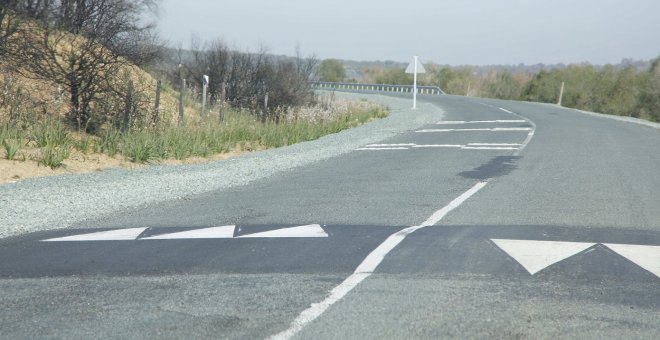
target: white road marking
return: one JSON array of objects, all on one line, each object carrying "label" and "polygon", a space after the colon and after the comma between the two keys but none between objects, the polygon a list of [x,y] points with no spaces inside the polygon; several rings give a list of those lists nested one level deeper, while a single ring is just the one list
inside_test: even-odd
[{"label": "white road marking", "polygon": [[400,143],[398,144],[370,144],[365,146],[368,147],[404,147],[417,145],[413,143]]},{"label": "white road marking", "polygon": [[464,147],[463,145],[443,144],[429,144],[427,145],[414,145],[413,148],[460,148]]},{"label": "white road marking", "polygon": [[468,143],[467,146],[521,146],[521,144],[517,143]]},{"label": "white road marking", "polygon": [[362,148],[358,148],[354,150],[359,151],[364,151],[383,150],[407,150],[410,148],[406,147],[364,147]]},{"label": "white road marking", "polygon": [[559,262],[563,260],[579,253],[597,244],[595,243],[569,242],[545,241],[522,240],[496,239],[491,240],[501,249],[518,262],[532,275],[555,263]]},{"label": "white road marking", "polygon": [[[319,224],[311,224],[300,226],[283,228],[239,236],[234,236],[235,225],[230,225],[198,229],[139,238],[139,240],[171,240],[194,239],[226,239],[249,238],[305,238],[330,237]],[[148,228],[130,228],[76,235],[64,237],[42,240],[50,242],[69,241],[104,241],[127,240],[138,240],[138,237]]]},{"label": "white road marking", "polygon": [[395,147],[384,147],[383,144],[369,145],[356,149],[358,151],[368,151],[373,150],[377,151],[388,150],[408,150],[416,148],[454,148],[466,150],[518,150],[518,146],[522,144],[514,143],[470,143],[466,145],[450,144],[426,144],[420,145],[410,143],[412,144],[390,144],[393,145],[402,145]]},{"label": "white road marking", "polygon": [[506,112],[507,113],[512,114],[514,113],[506,109],[500,107],[499,109],[502,111]]},{"label": "white road marking", "polygon": [[234,234],[235,226],[233,225],[229,225],[225,226],[222,226],[206,228],[172,233],[164,234],[141,238],[141,240],[161,240],[184,239],[210,239],[233,238]]},{"label": "white road marking", "polygon": [[603,244],[603,245],[641,267],[659,277],[660,277],[660,246],[637,245],[621,244],[609,244]]},{"label": "white road marking", "polygon": [[487,132],[498,132],[521,131],[530,131],[533,129],[529,127],[519,127],[515,128],[480,128],[468,129],[470,128],[462,129],[421,129],[414,132],[421,133],[426,133],[447,132],[474,132],[478,131]]},{"label": "white road marking", "polygon": [[422,228],[433,225],[440,221],[443,217],[456,208],[485,186],[488,182],[480,182],[455,199],[446,206],[436,212],[420,225],[409,227],[391,235],[365,258],[352,275],[347,278],[339,285],[332,290],[328,296],[321,302],[312,304],[309,308],[300,313],[287,330],[269,337],[269,339],[289,339],[298,333],[308,324],[320,316],[331,306],[340,300],[349,292],[365,279],[369,277],[388,253],[404,240],[406,236]]},{"label": "white road marking", "polygon": [[518,148],[514,147],[494,147],[478,146],[466,146],[461,149],[468,150],[518,150]]},{"label": "white road marking", "polygon": [[451,125],[470,124],[493,123],[523,123],[528,122],[525,120],[480,120],[476,121],[440,121],[435,123],[438,125]]},{"label": "white road marking", "polygon": [[279,229],[274,230],[239,236],[236,238],[303,238],[324,237],[328,237],[328,235],[319,224],[311,224],[302,226]]},{"label": "white road marking", "polygon": [[90,233],[57,238],[47,239],[41,241],[48,242],[80,241],[108,241],[131,240],[135,240],[148,228],[134,228],[114,230]]},{"label": "white road marking", "polygon": [[519,127],[515,128],[494,128],[491,130],[495,132],[504,131],[530,131],[533,129],[530,127]]}]

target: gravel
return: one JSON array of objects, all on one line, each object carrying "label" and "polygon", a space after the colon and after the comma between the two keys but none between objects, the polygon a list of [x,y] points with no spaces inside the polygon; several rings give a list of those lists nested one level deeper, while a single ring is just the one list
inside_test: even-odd
[{"label": "gravel", "polygon": [[411,110],[411,100],[372,94],[336,93],[343,98],[365,99],[385,105],[390,109],[389,117],[312,141],[280,148],[246,154],[225,160],[195,165],[155,165],[135,170],[114,169],[88,174],[73,174],[24,180],[15,183],[0,185],[0,239],[31,232],[69,227],[78,222],[88,219],[96,219],[125,210],[165,201],[175,200],[211,191],[239,186],[308,164],[347,153],[363,145],[380,141],[405,131],[443,119],[444,111],[429,103],[418,103],[418,110]]}]

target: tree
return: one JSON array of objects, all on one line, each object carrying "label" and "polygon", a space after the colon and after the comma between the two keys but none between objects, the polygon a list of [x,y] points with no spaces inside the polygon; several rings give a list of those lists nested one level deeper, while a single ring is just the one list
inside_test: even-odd
[{"label": "tree", "polygon": [[343,82],[346,78],[346,74],[344,66],[341,62],[335,59],[325,59],[320,63],[318,71],[318,76],[320,81],[331,82]]},{"label": "tree", "polygon": [[30,3],[39,4],[50,10],[44,15],[35,15],[39,22],[21,25],[21,39],[15,39],[14,53],[7,56],[17,70],[27,77],[50,81],[60,86],[69,93],[70,111],[69,117],[79,128],[92,133],[98,125],[103,122],[103,117],[93,115],[94,101],[106,95],[115,94],[122,91],[114,86],[113,77],[117,76],[121,67],[130,66],[130,61],[148,59],[134,42],[137,36],[153,36],[151,25],[139,25],[140,17],[144,11],[152,9],[156,4],[154,0],[92,0],[28,1],[24,0],[15,2],[23,5]]},{"label": "tree", "polygon": [[645,78],[642,82],[642,87],[637,106],[635,110],[638,116],[643,117],[648,117],[656,122],[660,120],[660,56],[654,60],[650,69],[644,77]]},{"label": "tree", "polygon": [[380,84],[403,85],[409,85],[413,83],[412,75],[406,74],[404,69],[400,68],[389,68],[384,70],[379,74],[375,78],[376,83]]}]

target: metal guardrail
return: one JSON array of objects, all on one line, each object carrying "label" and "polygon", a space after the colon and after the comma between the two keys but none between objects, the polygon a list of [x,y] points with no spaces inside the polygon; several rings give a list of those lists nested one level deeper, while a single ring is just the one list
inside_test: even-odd
[{"label": "metal guardrail", "polygon": [[[390,92],[409,93],[413,93],[413,85],[400,85],[378,84],[349,83],[337,82],[312,82],[312,88],[323,90],[338,90],[357,91],[380,92]],[[424,94],[441,95],[446,93],[443,90],[436,86],[417,86],[417,94]]]}]

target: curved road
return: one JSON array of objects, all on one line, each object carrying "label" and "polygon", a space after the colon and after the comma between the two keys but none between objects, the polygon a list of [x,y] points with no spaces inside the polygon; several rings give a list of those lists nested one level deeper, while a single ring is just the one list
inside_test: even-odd
[{"label": "curved road", "polygon": [[267,178],[242,187],[203,194],[187,200],[154,205],[96,221],[84,221],[72,229],[36,233],[3,240],[0,244],[0,338],[27,338],[283,338],[656,338],[660,332],[660,178],[659,131],[650,127],[588,115],[550,105],[445,96],[419,96],[446,110],[441,122],[420,127],[375,144],[364,145],[353,152]]}]

